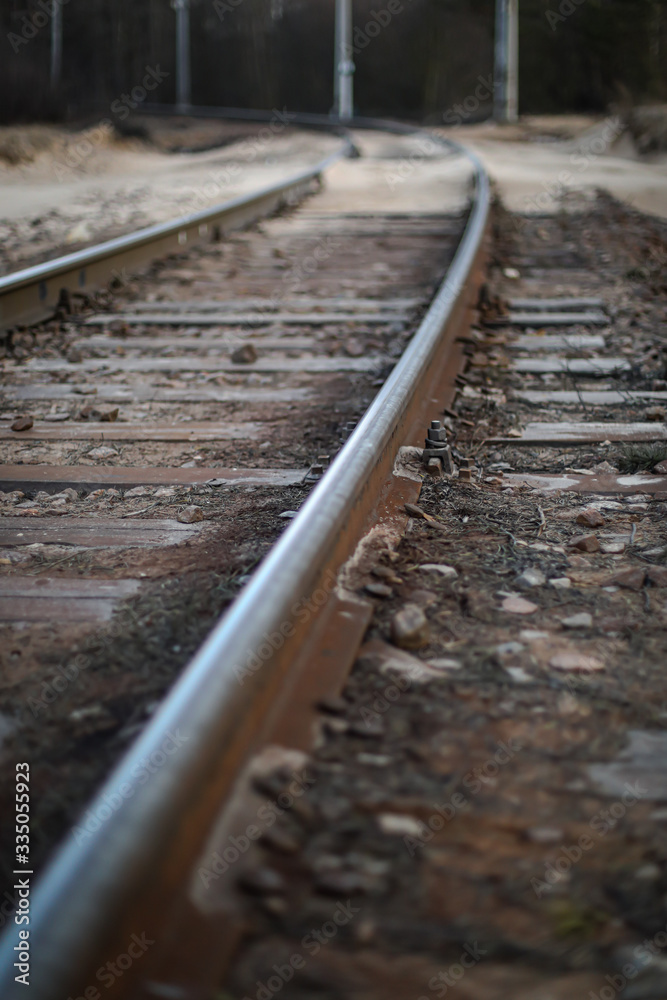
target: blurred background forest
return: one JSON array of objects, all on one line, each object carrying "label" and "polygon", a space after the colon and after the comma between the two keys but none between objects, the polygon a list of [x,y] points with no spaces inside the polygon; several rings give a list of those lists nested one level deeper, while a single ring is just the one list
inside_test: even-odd
[{"label": "blurred background forest", "polygon": [[[62,0],[63,40],[62,82],[56,92],[49,84],[50,23],[38,29],[28,41],[22,35],[29,18],[41,24],[53,0],[1,0],[0,119],[5,122],[51,120],[92,111],[103,111],[132,86],[140,84],[148,65],[170,74],[151,99],[166,103],[174,102],[175,14],[168,0]],[[667,0],[520,0],[520,112],[604,111],[611,104],[624,106],[667,100]],[[192,0],[192,104],[262,108],[281,107],[327,113],[332,104],[334,0]],[[368,23],[385,20],[389,0],[353,0],[359,50],[356,54],[355,103],[358,113],[441,122],[446,111],[475,91],[480,77],[488,80],[493,64],[494,0],[392,0],[402,8],[381,30],[365,32]],[[486,118],[492,109],[490,97],[469,120]]]}]

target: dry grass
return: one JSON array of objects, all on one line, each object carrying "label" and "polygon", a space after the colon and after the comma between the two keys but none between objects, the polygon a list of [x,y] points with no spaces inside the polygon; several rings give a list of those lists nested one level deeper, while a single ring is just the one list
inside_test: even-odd
[{"label": "dry grass", "polygon": [[56,130],[42,126],[31,126],[29,127],[0,127],[0,160],[11,166],[16,166],[33,162],[39,154],[51,149],[56,139]]},{"label": "dry grass", "polygon": [[623,446],[617,460],[620,473],[631,474],[640,471],[652,471],[655,466],[661,462],[667,460],[667,442],[658,441],[644,444],[636,443]]}]

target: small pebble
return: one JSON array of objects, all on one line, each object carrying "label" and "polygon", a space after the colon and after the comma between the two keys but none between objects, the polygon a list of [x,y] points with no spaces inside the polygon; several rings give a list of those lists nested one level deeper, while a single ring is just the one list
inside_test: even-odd
[{"label": "small pebble", "polygon": [[365,350],[363,345],[358,339],[350,338],[344,343],[344,352],[350,357],[363,357]]},{"label": "small pebble", "polygon": [[86,453],[86,457],[96,460],[102,460],[117,457],[118,453],[114,448],[107,446],[101,446],[91,449]]},{"label": "small pebble", "polygon": [[366,592],[373,596],[381,598],[388,598],[392,596],[393,592],[392,588],[385,584],[379,583],[369,583],[364,588]]},{"label": "small pebble", "polygon": [[534,827],[527,830],[527,835],[530,840],[536,843],[542,844],[557,843],[563,838],[564,834],[563,830],[552,827]]},{"label": "small pebble", "polygon": [[604,664],[598,659],[592,656],[575,652],[562,652],[553,656],[549,662],[550,666],[559,670],[576,672],[577,671],[587,672],[596,671],[604,669]]},{"label": "small pebble", "polygon": [[522,667],[506,667],[505,670],[516,683],[528,683],[533,679]]},{"label": "small pebble", "polygon": [[544,585],[546,581],[546,577],[539,569],[531,568],[526,568],[516,580],[516,585],[521,589],[527,589]]},{"label": "small pebble", "polygon": [[407,604],[393,616],[391,628],[392,641],[401,648],[410,649],[419,649],[428,643],[429,639],[428,621],[422,609],[415,604]]},{"label": "small pebble", "polygon": [[560,577],[558,578],[552,578],[548,581],[549,585],[556,589],[567,589],[571,588],[571,580],[566,577]]},{"label": "small pebble", "polygon": [[444,564],[428,563],[419,566],[419,570],[426,572],[433,572],[437,573],[446,579],[456,579],[458,576],[458,571],[452,566]]},{"label": "small pebble", "polygon": [[591,628],[593,621],[591,614],[584,612],[579,613],[561,620],[563,627],[571,629],[582,628]]},{"label": "small pebble", "polygon": [[594,508],[589,508],[577,514],[576,522],[586,527],[593,528],[602,527],[605,523],[605,519],[599,511]]},{"label": "small pebble", "polygon": [[630,567],[616,573],[612,578],[607,581],[610,584],[615,584],[620,587],[627,589],[638,591],[643,587],[646,576],[646,571],[641,567]]},{"label": "small pebble", "polygon": [[511,596],[506,598],[502,603],[502,610],[514,614],[521,614],[519,615],[531,614],[539,610],[538,606],[518,596]]},{"label": "small pebble", "polygon": [[414,817],[402,814],[382,813],[377,818],[381,831],[386,834],[391,835],[419,837],[423,829],[423,824]]},{"label": "small pebble", "polygon": [[621,554],[625,551],[626,545],[623,541],[601,541],[601,550],[603,554],[612,554],[616,555]]},{"label": "small pebble", "polygon": [[661,869],[656,864],[648,862],[637,869],[634,874],[636,879],[654,881],[660,877],[661,873]]},{"label": "small pebble", "polygon": [[436,658],[428,660],[427,665],[433,669],[446,671],[451,670],[460,670],[462,666],[460,661],[450,658],[442,657],[444,658]]},{"label": "small pebble", "polygon": [[256,349],[252,344],[246,344],[232,352],[231,357],[232,362],[240,364],[249,364],[253,363],[257,360],[258,356]]},{"label": "small pebble", "polygon": [[29,430],[34,426],[34,421],[31,416],[25,415],[17,418],[11,425],[11,429],[16,432],[24,432]]},{"label": "small pebble", "polygon": [[204,515],[202,509],[194,504],[190,506],[186,507],[178,514],[177,518],[178,522],[188,524],[204,520]]},{"label": "small pebble", "polygon": [[67,488],[55,494],[52,497],[53,500],[63,498],[67,501],[74,501],[78,499],[78,494],[76,490],[72,488]]},{"label": "small pebble", "polygon": [[570,540],[569,546],[578,550],[590,553],[600,551],[600,544],[599,540],[595,534],[585,534],[587,535],[578,536]]},{"label": "small pebble", "polygon": [[349,724],[346,720],[339,717],[330,717],[325,720],[323,724],[324,731],[332,735],[340,735],[347,732],[349,728]]}]

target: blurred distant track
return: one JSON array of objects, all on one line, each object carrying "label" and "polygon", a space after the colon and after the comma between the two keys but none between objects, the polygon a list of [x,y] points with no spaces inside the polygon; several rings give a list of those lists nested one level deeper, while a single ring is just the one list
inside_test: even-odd
[{"label": "blurred distant track", "polygon": [[[82,842],[63,845],[32,896],[30,1000],[63,1000],[85,996],[101,965],[125,951],[132,935],[144,935],[157,945],[104,991],[105,996],[191,1000],[214,997],[241,930],[221,896],[212,910],[198,905],[195,883],[202,853],[229,820],[240,780],[269,744],[307,752],[314,733],[314,703],[340,689],[362,639],[373,607],[331,582],[375,525],[405,524],[404,502],[416,500],[420,483],[392,475],[401,446],[422,446],[428,424],[451,402],[463,352],[457,338],[470,327],[481,283],[490,206],[489,181],[479,161],[457,145],[434,139],[469,157],[474,180],[472,204],[447,274],[387,380],[311,494],[194,658],[89,808],[112,814]],[[43,318],[57,303],[61,288],[86,292],[108,282],[112,269],[131,268],[210,239],[216,227],[224,233],[245,225],[303,193],[320,174],[350,150],[347,138],[340,151],[283,183],[203,213],[137,233],[0,280],[1,324],[13,326]],[[330,290],[318,308],[371,330],[404,320],[414,306],[405,293],[418,268],[412,261],[432,250],[448,220],[443,215],[378,215],[355,212],[335,217],[296,215],[295,229],[326,236],[327,226],[365,241],[357,263],[346,245],[322,269]],[[106,371],[98,399],[115,398],[109,372],[175,369],[177,360],[98,356],[77,362],[79,372]],[[305,361],[271,361],[266,337],[267,356],[248,368],[259,372],[325,370],[370,372],[368,355]],[[182,732],[188,739],[138,794],[121,799],[117,790],[130,783],[141,762],[159,753],[171,734]],[[145,324],[178,326],[188,312],[152,299],[115,315],[128,326],[141,325],[141,310],[156,310]],[[27,995],[14,976],[16,928],[0,944],[0,995],[7,1000]],[[294,300],[273,307],[277,322],[307,326],[313,343],[325,318],[310,314],[314,301],[303,299],[300,317]],[[228,304],[227,320],[220,315],[226,300],[199,302],[197,323],[206,327],[206,312],[228,327],[243,301]],[[373,293],[369,255],[383,245],[393,273]],[[113,484],[118,467],[87,467],[80,489]],[[21,467],[47,493],[59,489],[56,473],[29,464]],[[419,130],[397,123],[361,120],[349,125],[411,136]],[[159,390],[150,399],[197,398],[197,387]],[[182,483],[206,482],[212,470],[177,468]],[[57,358],[34,361],[34,371],[75,371]],[[187,369],[245,370],[206,358]],[[341,274],[358,279],[355,295],[340,295]],[[296,116],[294,124],[333,125],[327,118]],[[53,385],[53,399],[69,391],[67,385]],[[300,602],[307,602],[310,614],[294,617]],[[114,315],[89,320],[103,326]],[[323,604],[312,596],[321,593],[329,595]],[[203,428],[191,426],[194,441]],[[370,291],[359,301],[364,281]],[[36,390],[22,387],[23,399]]]},{"label": "blurred distant track", "polygon": [[299,201],[324,171],[350,151],[350,141],[343,141],[340,149],[306,170],[302,170],[279,183],[175,220],[150,227],[35,266],[23,269],[0,278],[0,330],[41,321],[54,313],[59,304],[67,303],[73,295],[86,295],[110,283],[122,273],[131,272],[151,261],[245,227],[285,205]]}]

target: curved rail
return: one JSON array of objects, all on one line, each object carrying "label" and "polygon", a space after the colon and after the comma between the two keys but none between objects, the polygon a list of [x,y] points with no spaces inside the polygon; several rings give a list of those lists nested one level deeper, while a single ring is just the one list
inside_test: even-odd
[{"label": "curved rail", "polygon": [[123,269],[134,269],[159,257],[191,246],[198,241],[209,240],[216,229],[222,233],[243,227],[279,208],[286,200],[305,192],[309,184],[337,161],[349,153],[352,144],[346,139],[339,149],[314,165],[270,186],[168,222],[154,225],[124,236],[0,277],[0,330],[42,320],[50,315],[56,307],[63,290],[69,293],[91,292],[107,282]]},{"label": "curved rail", "polygon": [[[478,261],[489,216],[490,194],[488,178],[478,158],[456,145],[472,164],[476,191],[464,234],[444,282],[400,361],[332,465],[255,574],[185,670],[160,709],[90,805],[96,812],[127,783],[141,760],[160,750],[168,734],[180,731],[187,738],[178,753],[172,755],[140,795],[127,798],[96,833],[79,846],[73,840],[63,846],[41,880],[34,898],[31,925],[32,974],[30,986],[32,1000],[61,1000],[84,985],[81,971],[94,971],[102,942],[139,926],[128,921],[128,912],[141,913],[141,894],[154,895],[159,872],[173,885],[174,864],[191,868],[238,770],[251,753],[301,642],[299,632],[267,657],[261,646],[293,618],[293,602],[313,590],[327,565],[338,568],[354,549],[378,487],[391,473],[398,449],[405,441],[435,361],[453,319],[472,304],[466,299],[467,282]],[[0,946],[0,995],[9,1000],[23,995],[15,984],[12,963],[16,935],[6,934]],[[408,134],[420,131],[397,123],[357,120],[350,125]],[[250,662],[261,667],[243,671]]]}]

